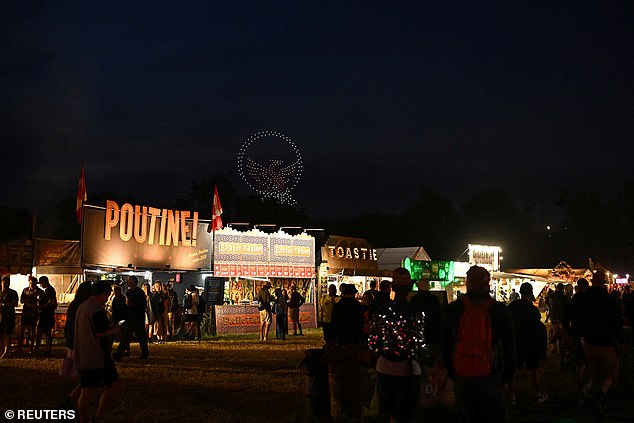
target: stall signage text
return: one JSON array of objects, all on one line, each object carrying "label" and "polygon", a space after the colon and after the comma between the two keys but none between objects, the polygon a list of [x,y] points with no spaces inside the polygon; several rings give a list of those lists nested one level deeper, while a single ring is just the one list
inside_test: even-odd
[{"label": "stall signage text", "polygon": [[[105,225],[104,238],[109,241],[115,232],[121,240],[126,242],[133,239],[139,244],[176,246],[180,245],[196,247],[196,229],[198,225],[198,212],[182,211],[127,204],[120,207],[116,202],[109,200],[106,203]],[[119,230],[114,229],[119,225]]]},{"label": "stall signage text", "polygon": [[497,246],[489,246],[468,244],[469,256],[469,263],[472,265],[478,265],[484,267],[488,270],[497,271],[500,267],[500,256],[501,248]]},{"label": "stall signage text", "polygon": [[303,257],[311,257],[311,248],[306,246],[281,245],[274,245],[274,254],[278,256]]},{"label": "stall signage text", "polygon": [[219,253],[230,254],[260,255],[264,254],[264,245],[256,243],[247,243],[225,242],[218,242]]},{"label": "stall signage text", "polygon": [[331,259],[337,257],[341,259],[356,260],[366,260],[377,261],[377,253],[376,249],[368,248],[349,247],[335,246],[327,246],[329,253]]}]

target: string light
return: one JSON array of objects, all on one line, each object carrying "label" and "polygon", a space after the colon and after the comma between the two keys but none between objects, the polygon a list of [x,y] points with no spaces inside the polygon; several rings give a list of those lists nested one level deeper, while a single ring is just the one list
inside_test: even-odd
[{"label": "string light", "polygon": [[[286,135],[273,131],[262,131],[250,136],[241,147],[238,156],[238,168],[240,176],[250,188],[263,198],[272,198],[281,204],[296,204],[295,200],[291,197],[290,193],[298,184],[302,174],[302,158],[299,148]],[[248,157],[249,148],[264,138],[275,138],[284,142],[290,147],[296,159],[288,165],[277,157],[270,157],[267,165]],[[267,150],[273,154],[271,149]]]},{"label": "string light", "polygon": [[368,339],[368,345],[371,350],[392,360],[400,360],[413,358],[424,360],[427,353],[427,347],[425,343],[424,328],[424,313],[414,309],[404,310],[398,303],[393,303],[383,307],[373,318]]}]

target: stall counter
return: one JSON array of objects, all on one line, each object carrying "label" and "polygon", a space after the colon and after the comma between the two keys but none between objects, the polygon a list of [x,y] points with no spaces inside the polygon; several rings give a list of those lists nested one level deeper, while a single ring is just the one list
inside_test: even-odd
[{"label": "stall counter", "polygon": [[[257,305],[224,305],[220,306],[216,306],[216,330],[218,335],[224,334],[237,333],[243,334],[248,333],[259,333],[260,323],[259,311]],[[317,328],[315,305],[311,303],[307,303],[300,306],[300,322],[303,328]],[[272,314],[273,317],[270,332],[274,337],[275,329],[275,314]],[[292,331],[292,323],[289,317],[289,327]]]}]

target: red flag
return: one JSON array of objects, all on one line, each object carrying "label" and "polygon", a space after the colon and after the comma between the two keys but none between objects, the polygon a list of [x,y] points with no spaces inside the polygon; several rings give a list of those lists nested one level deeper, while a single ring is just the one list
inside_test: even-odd
[{"label": "red flag", "polygon": [[82,207],[84,202],[87,201],[87,195],[85,179],[84,172],[84,166],[82,162],[82,166],[79,179],[77,196],[76,207],[76,215],[77,221],[80,225],[82,221]]},{"label": "red flag", "polygon": [[214,189],[214,193],[212,211],[212,219],[211,223],[208,228],[208,232],[218,230],[223,228],[222,220],[221,219],[221,215],[223,212],[218,193],[217,187],[215,184]]}]

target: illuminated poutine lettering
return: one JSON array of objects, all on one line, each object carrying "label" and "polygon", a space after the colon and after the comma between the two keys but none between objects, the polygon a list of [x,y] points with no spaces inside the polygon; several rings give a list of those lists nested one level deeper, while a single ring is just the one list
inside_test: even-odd
[{"label": "illuminated poutine lettering", "polygon": [[167,227],[167,239],[166,241],[167,245],[171,245],[178,246],[179,233],[180,227],[179,220],[180,222],[180,215],[179,211],[168,210]]},{"label": "illuminated poutine lettering", "polygon": [[187,238],[187,235],[189,231],[189,227],[186,223],[186,221],[190,216],[190,212],[188,211],[181,211],[180,214],[180,221],[181,241],[184,246],[190,246],[191,244],[191,240]]},{"label": "illuminated poutine lettering", "polygon": [[165,235],[167,219],[167,214],[168,210],[166,209],[162,209],[160,226],[159,237],[159,245],[165,245]]},{"label": "illuminated poutine lettering", "polygon": [[149,207],[148,211],[151,216],[149,233],[148,242],[149,246],[154,244],[154,236],[156,228],[156,220],[159,215],[160,215],[161,211],[160,209]]},{"label": "illuminated poutine lettering", "polygon": [[[141,207],[137,205],[135,207],[134,232],[134,236],[135,240],[139,243],[144,243],[147,237],[147,207],[145,206]],[[139,220],[138,216],[142,217]]]},{"label": "illuminated poutine lettering", "polygon": [[134,238],[137,243],[143,244],[154,245],[158,234],[158,245],[179,246],[179,240],[182,246],[196,246],[196,240],[195,236],[198,223],[198,212],[194,212],[190,221],[191,211],[178,211],[135,205],[127,203],[120,207],[115,201],[107,200],[106,205],[104,236],[105,240],[111,240],[113,229],[119,226],[119,236],[122,241],[129,241]]},{"label": "illuminated poutine lettering", "polygon": [[104,237],[107,241],[111,239],[111,233],[112,229],[118,224],[119,220],[119,206],[113,201],[107,200],[106,206],[105,221],[105,232]]},{"label": "illuminated poutine lettering", "polygon": [[134,217],[133,209],[132,205],[126,203],[121,207],[120,216],[120,222],[119,226],[120,230],[120,236],[121,240],[125,241],[129,241],[132,237],[133,233],[133,226],[134,222],[133,215]]}]

